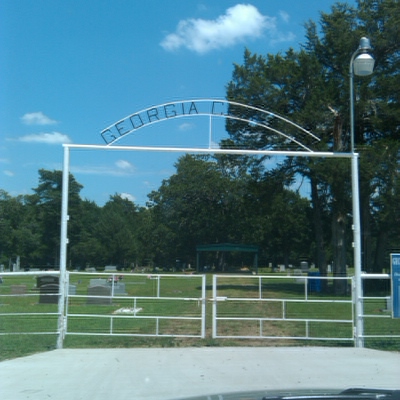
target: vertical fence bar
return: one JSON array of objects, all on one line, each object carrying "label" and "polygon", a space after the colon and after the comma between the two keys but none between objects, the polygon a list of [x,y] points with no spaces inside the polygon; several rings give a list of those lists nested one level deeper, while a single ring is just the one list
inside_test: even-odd
[{"label": "vertical fence bar", "polygon": [[206,336],[206,277],[204,274],[202,277],[202,286],[201,313],[202,317],[201,328],[201,337],[204,339]]},{"label": "vertical fence bar", "polygon": [[305,286],[305,300],[308,300],[308,279],[310,278],[306,277],[304,280]]},{"label": "vertical fence bar", "polygon": [[213,275],[213,301],[212,320],[212,337],[215,338],[217,337],[217,275]]}]

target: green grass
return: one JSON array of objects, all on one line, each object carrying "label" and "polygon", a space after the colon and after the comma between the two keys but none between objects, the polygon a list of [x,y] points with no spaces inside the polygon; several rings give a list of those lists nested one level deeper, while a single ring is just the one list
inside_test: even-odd
[{"label": "green grass", "polygon": [[[353,341],[295,340],[306,336],[323,339],[334,336],[340,339],[352,338],[352,323],[325,322],[321,320],[341,319],[352,320],[352,305],[338,302],[332,303],[300,302],[305,296],[305,283],[295,278],[262,279],[261,284],[257,277],[233,278],[227,275],[218,279],[217,296],[239,299],[218,302],[218,317],[238,317],[270,320],[248,320],[244,321],[218,320],[217,333],[230,338],[211,339],[212,302],[207,300],[206,314],[206,339],[175,337],[183,334],[200,335],[200,320],[174,319],[181,316],[199,318],[201,314],[201,304],[196,300],[181,300],[190,298],[197,299],[202,296],[200,278],[163,276],[159,284],[157,279],[150,279],[148,275],[132,276],[126,275],[123,279],[126,294],[114,297],[111,304],[89,304],[86,297],[91,278],[108,278],[94,274],[71,274],[70,283],[76,286],[76,297],[69,297],[68,305],[68,328],[64,343],[65,348],[142,347],[157,347],[243,345],[250,346],[282,345],[330,345],[353,346]],[[0,360],[18,357],[55,348],[57,339],[57,304],[40,304],[39,294],[35,288],[36,281],[34,276],[7,276],[0,286],[0,337]],[[384,300],[365,300],[364,305],[365,313],[374,317],[364,319],[365,335],[398,335],[400,331],[400,319],[391,319]],[[368,338],[364,341],[369,348],[400,350],[399,338]],[[350,295],[338,296],[334,294],[333,288],[329,287],[328,293],[307,293],[308,300],[351,300]],[[120,308],[140,308],[136,318],[114,313]],[[207,275],[207,299],[212,297],[212,275]],[[256,337],[261,334],[275,339],[241,339],[234,336]],[[25,295],[10,296],[21,285],[25,286]],[[154,316],[162,316],[172,318],[156,320]],[[14,313],[31,313],[31,315],[10,315]],[[310,319],[309,324],[295,319]],[[280,341],[279,337],[290,337],[294,338]],[[283,305],[281,298],[290,300]],[[52,313],[52,315],[39,315],[42,313]],[[112,332],[114,336],[104,336]],[[149,337],[157,333],[159,337]],[[158,293],[163,299],[157,299]],[[136,301],[130,297],[138,297]]]}]

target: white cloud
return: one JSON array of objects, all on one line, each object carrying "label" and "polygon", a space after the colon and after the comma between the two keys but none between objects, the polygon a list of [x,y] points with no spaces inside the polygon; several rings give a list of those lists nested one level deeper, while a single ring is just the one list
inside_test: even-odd
[{"label": "white cloud", "polygon": [[52,145],[57,144],[71,143],[71,139],[67,135],[57,132],[53,132],[49,133],[46,133],[32,134],[20,137],[17,141],[32,143],[41,143],[48,144]]},{"label": "white cloud", "polygon": [[289,14],[285,11],[280,10],[279,14],[282,20],[286,23],[288,23],[290,19],[290,18]]},{"label": "white cloud", "polygon": [[56,144],[61,144],[70,143],[72,142],[68,135],[63,134],[58,132],[52,132],[50,133],[46,133],[32,134],[20,137],[18,141],[30,143],[41,143],[53,145]]},{"label": "white cloud", "polygon": [[132,195],[128,193],[121,193],[120,196],[122,199],[126,199],[132,202],[135,202],[136,198]]},{"label": "white cloud", "polygon": [[249,38],[257,38],[261,36],[265,30],[276,31],[276,19],[272,17],[264,16],[259,12],[257,8],[249,4],[239,4],[227,9],[225,14],[220,16],[216,20],[193,19],[180,20],[175,33],[168,34],[160,44],[166,51],[173,51],[183,47],[198,53],[202,54],[214,49],[226,47],[230,47]]},{"label": "white cloud", "polygon": [[3,172],[6,176],[11,177],[13,177],[15,175],[14,172],[13,172],[9,170],[4,170]]},{"label": "white cloud", "polygon": [[24,124],[29,125],[50,125],[55,124],[58,122],[54,120],[53,120],[41,112],[34,112],[32,113],[26,113],[23,117],[22,115],[21,120]]},{"label": "white cloud", "polygon": [[111,168],[108,166],[97,166],[84,165],[80,166],[71,166],[70,169],[73,174],[91,175],[112,176],[126,176],[130,175],[128,172],[120,170],[121,169]]},{"label": "white cloud", "polygon": [[187,131],[191,130],[194,126],[193,124],[189,123],[181,123],[183,124],[179,125],[178,129],[181,131]]},{"label": "white cloud", "polygon": [[123,170],[126,171],[134,171],[135,167],[129,162],[125,160],[117,160],[115,164],[118,168]]},{"label": "white cloud", "polygon": [[271,43],[272,45],[277,43],[293,41],[294,40],[295,40],[296,35],[291,32],[283,33],[278,31],[274,38],[271,38]]},{"label": "white cloud", "polygon": [[124,160],[117,160],[113,166],[107,165],[99,165],[95,166],[91,165],[71,166],[71,172],[75,174],[93,175],[112,176],[118,177],[127,176],[131,176],[136,173],[136,169],[134,165]]}]

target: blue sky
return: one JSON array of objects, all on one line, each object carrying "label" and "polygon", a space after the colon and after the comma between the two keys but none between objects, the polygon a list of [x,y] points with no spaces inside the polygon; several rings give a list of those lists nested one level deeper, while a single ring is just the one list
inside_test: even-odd
[{"label": "blue sky", "polygon": [[[0,0],[0,187],[13,196],[32,193],[32,189],[38,185],[38,170],[42,168],[50,170],[63,169],[63,143],[104,145],[100,132],[124,117],[149,107],[170,102],[202,98],[224,98],[226,85],[231,78],[234,63],[242,64],[245,47],[258,54],[285,52],[290,47],[298,48],[299,43],[304,43],[304,23],[311,18],[318,22],[320,11],[328,12],[335,2],[330,0],[247,0],[243,2],[226,0],[84,0]],[[71,151],[71,172],[84,187],[80,195],[101,205],[117,192],[144,207],[149,192],[158,189],[162,181],[174,173],[173,165],[180,153],[107,152],[80,149]],[[159,146],[163,145],[205,147],[209,142],[208,119],[184,118],[148,126],[120,140],[119,145]],[[226,135],[223,122],[213,125],[213,141],[217,142]]]}]

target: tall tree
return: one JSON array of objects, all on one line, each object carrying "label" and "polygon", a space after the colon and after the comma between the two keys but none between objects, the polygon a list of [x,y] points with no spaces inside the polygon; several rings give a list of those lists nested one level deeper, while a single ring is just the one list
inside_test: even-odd
[{"label": "tall tree", "polygon": [[137,239],[140,229],[137,216],[138,210],[137,206],[129,200],[121,197],[119,194],[110,197],[110,199],[101,210],[98,222],[95,228],[96,232],[101,244],[101,252],[103,259],[107,264],[116,265],[121,268],[130,268],[137,258],[137,248],[138,246]]},{"label": "tall tree", "polygon": [[[61,211],[62,183],[62,171],[52,171],[41,169],[39,172],[39,185],[33,189],[34,194],[26,197],[29,205],[34,211],[36,220],[41,225],[41,261],[43,265],[51,267],[58,266],[59,262],[60,231]],[[79,225],[79,207],[81,200],[79,194],[82,187],[70,173],[69,178],[69,210],[72,217],[69,223],[69,235],[73,236],[76,229]]]},{"label": "tall tree", "polygon": [[[400,83],[398,78],[400,69],[400,45],[398,27],[400,20],[400,9],[398,0],[367,0],[358,2],[358,8],[339,3],[333,7],[331,13],[321,15],[321,36],[316,35],[315,24],[310,23],[307,30],[309,51],[315,53],[322,64],[326,67],[329,77],[337,88],[333,106],[343,118],[343,132],[348,134],[350,130],[348,116],[349,101],[348,70],[351,55],[357,47],[360,37],[367,36],[371,39],[374,57],[376,61],[374,73],[369,77],[355,78],[355,141],[357,150],[360,154],[360,183],[363,248],[363,268],[368,271],[381,271],[384,267],[384,252],[388,256],[389,244],[389,237],[384,238],[389,226],[377,217],[375,205],[377,194],[375,184],[378,171],[385,168],[385,164],[380,153],[386,146],[393,151],[386,151],[396,162],[391,164],[393,173],[398,174],[399,158],[396,143],[400,137],[399,122],[400,117],[399,106]],[[384,193],[389,193],[396,188],[390,184],[394,181],[389,179],[385,184],[390,185]],[[390,211],[392,216],[391,221],[395,221],[396,209]],[[379,240],[374,236],[381,232]]]},{"label": "tall tree", "polygon": [[[371,163],[371,159],[376,152],[369,152],[368,162],[364,154],[371,146],[377,146],[378,141],[385,139],[399,140],[399,50],[398,29],[400,8],[397,0],[358,1],[357,9],[343,3],[335,3],[330,13],[321,13],[321,29],[311,20],[306,26],[306,43],[298,53],[290,49],[284,54],[261,56],[253,55],[246,49],[243,66],[235,65],[232,81],[228,84],[227,95],[229,99],[263,108],[266,104],[269,110],[280,114],[313,131],[322,140],[314,149],[337,151],[348,151],[350,142],[349,109],[349,82],[348,75],[350,58],[357,46],[361,36],[369,35],[375,48],[376,70],[373,76],[355,80],[356,104],[356,145],[361,154],[361,188],[364,249],[368,246],[369,252],[364,252],[364,264],[371,271],[373,260],[382,260],[382,257],[365,257],[380,252],[378,247],[387,249],[388,240],[383,233],[379,242],[368,238],[367,232],[372,234],[371,223],[381,224],[381,233],[387,229],[382,220],[373,215],[376,193],[374,185],[376,172],[384,168],[378,157]],[[346,264],[346,230],[350,229],[347,222],[349,174],[344,171],[340,175],[341,168],[334,168],[336,179],[320,170],[320,162],[298,160],[294,162],[286,162],[284,167],[307,176],[311,184],[317,249],[319,255],[317,261],[322,273],[325,269],[324,242],[320,240],[321,226],[317,214],[328,208],[320,203],[325,201],[332,216],[332,234],[334,238],[334,263],[337,273],[344,273]],[[279,136],[242,122],[229,121],[227,128],[235,144],[253,148],[288,149],[288,142]],[[264,119],[257,113],[251,112],[241,116],[247,119],[254,119],[280,130],[281,122],[273,116]],[[385,182],[394,192],[393,179]],[[377,271],[382,269],[382,261],[378,261]],[[398,163],[398,152],[391,157]],[[232,108],[231,113],[241,112],[236,108]],[[375,165],[375,175],[371,170],[370,165]],[[393,170],[397,177],[398,167]],[[389,189],[381,193],[391,193]],[[292,134],[291,128],[285,131]],[[395,210],[391,210],[392,217]]]},{"label": "tall tree", "polygon": [[158,191],[152,193],[150,197],[154,215],[157,219],[158,227],[167,233],[166,239],[175,242],[171,247],[171,242],[165,244],[175,252],[169,255],[169,260],[178,258],[193,264],[195,259],[195,249],[197,244],[225,242],[236,240],[237,228],[233,227],[234,223],[239,221],[234,214],[239,206],[239,202],[235,195],[234,182],[228,177],[223,175],[215,162],[207,161],[202,158],[189,155],[180,158],[176,165],[176,173],[163,183]]}]

